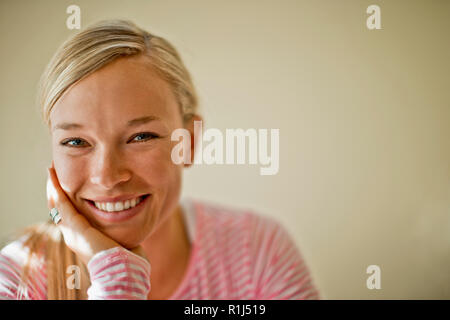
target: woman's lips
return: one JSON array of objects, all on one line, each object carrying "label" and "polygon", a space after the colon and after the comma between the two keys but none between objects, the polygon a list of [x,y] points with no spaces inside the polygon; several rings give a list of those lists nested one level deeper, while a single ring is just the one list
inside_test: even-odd
[{"label": "woman's lips", "polygon": [[148,194],[141,197],[141,201],[134,207],[122,210],[123,211],[117,211],[109,212],[98,209],[93,202],[89,200],[85,200],[88,204],[91,210],[98,219],[108,222],[122,222],[132,218],[142,211],[143,208],[146,204],[151,196],[152,195]]}]

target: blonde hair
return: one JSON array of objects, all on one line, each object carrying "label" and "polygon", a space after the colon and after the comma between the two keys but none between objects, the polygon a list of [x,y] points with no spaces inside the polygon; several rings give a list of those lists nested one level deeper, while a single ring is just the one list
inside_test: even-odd
[{"label": "blonde hair", "polygon": [[[176,98],[184,121],[188,120],[197,112],[198,100],[190,74],[184,65],[177,50],[166,40],[161,37],[152,34],[140,28],[130,21],[120,20],[105,20],[92,25],[71,37],[60,46],[45,69],[40,81],[37,98],[44,122],[50,127],[50,114],[56,102],[70,87],[97,70],[118,58],[136,55],[146,55],[159,76],[168,83]],[[62,235],[49,219],[48,222],[30,227],[22,232],[28,236],[24,244],[29,251],[28,260],[23,269],[21,287],[25,286],[28,278],[33,273],[32,260],[42,251],[46,263],[47,285],[47,299],[85,299],[87,295],[86,291],[89,286],[89,280],[87,269],[70,249],[66,246]],[[79,290],[69,289],[66,285],[66,268],[71,265],[78,265],[81,269],[81,286]]]}]

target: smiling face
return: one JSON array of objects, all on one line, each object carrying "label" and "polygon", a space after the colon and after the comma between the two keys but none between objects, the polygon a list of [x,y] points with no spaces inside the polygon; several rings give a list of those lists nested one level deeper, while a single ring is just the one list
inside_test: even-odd
[{"label": "smiling face", "polygon": [[[87,218],[92,225],[122,245],[129,248],[135,247],[160,226],[177,208],[180,195],[183,165],[175,165],[171,159],[171,152],[177,141],[171,141],[172,130],[183,127],[183,121],[176,99],[167,83],[157,75],[145,56],[141,56],[119,58],[75,84],[57,101],[50,115],[52,139],[53,162],[60,184],[77,210]],[[134,205],[133,200],[145,195],[145,199],[134,208],[124,209],[129,205]],[[119,210],[117,212],[105,212],[109,209]],[[95,207],[95,199],[99,208]]]}]

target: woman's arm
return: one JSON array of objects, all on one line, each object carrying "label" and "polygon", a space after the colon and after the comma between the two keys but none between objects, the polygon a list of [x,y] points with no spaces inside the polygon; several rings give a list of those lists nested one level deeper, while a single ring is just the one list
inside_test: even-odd
[{"label": "woman's arm", "polygon": [[18,292],[20,280],[20,269],[18,265],[12,260],[8,257],[0,253],[0,300],[14,300],[18,299]]},{"label": "woman's arm", "polygon": [[87,266],[91,281],[91,285],[87,292],[89,300],[100,299],[110,300],[115,299],[125,299],[130,300],[132,299],[145,300],[150,292],[150,277],[151,267],[147,260],[121,247],[116,247],[98,253],[90,260]]},{"label": "woman's arm", "polygon": [[[97,253],[88,263],[88,267],[91,283],[87,293],[90,300],[101,299],[139,299],[146,300],[150,290],[150,273],[151,267],[147,260],[121,247],[117,247]],[[38,300],[47,299],[46,284],[45,266],[39,266],[37,270],[33,270],[33,275],[27,278],[27,283],[20,286],[23,268],[23,264],[18,261],[27,253],[17,240],[4,248],[0,254],[0,300]]]},{"label": "woman's arm", "polygon": [[41,300],[46,298],[45,272],[41,265],[30,269],[26,284],[24,283],[21,284],[22,278],[23,267],[28,255],[28,251],[23,246],[23,237],[6,245],[0,252],[0,300]]}]

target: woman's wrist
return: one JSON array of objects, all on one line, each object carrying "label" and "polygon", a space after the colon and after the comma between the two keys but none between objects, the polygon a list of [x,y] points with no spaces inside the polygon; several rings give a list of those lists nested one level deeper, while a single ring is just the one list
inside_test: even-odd
[{"label": "woman's wrist", "polygon": [[144,258],[122,247],[119,246],[99,252],[92,257],[87,266],[91,280],[91,286],[88,291],[89,299],[145,299],[150,291],[150,279],[151,267],[149,262]]}]

